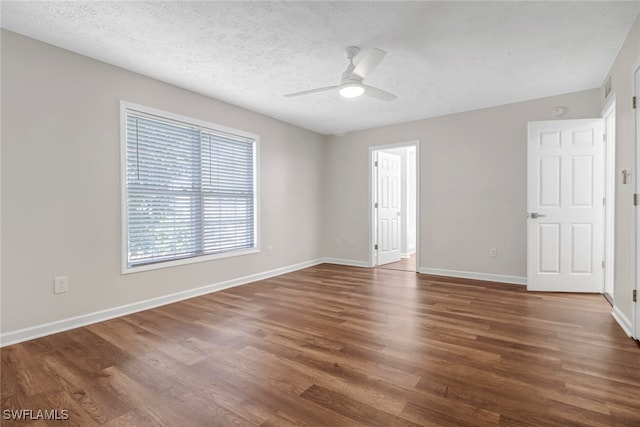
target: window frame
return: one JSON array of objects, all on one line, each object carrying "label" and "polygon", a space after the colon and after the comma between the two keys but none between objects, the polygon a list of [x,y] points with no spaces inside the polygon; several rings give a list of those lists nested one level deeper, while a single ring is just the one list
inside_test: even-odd
[{"label": "window frame", "polygon": [[[120,154],[121,206],[121,273],[126,274],[172,267],[246,255],[260,253],[260,181],[259,177],[260,139],[258,135],[248,132],[228,127],[214,123],[129,102],[120,99]],[[254,148],[253,166],[254,170],[253,180],[254,196],[254,247],[213,254],[199,255],[172,260],[133,266],[129,266],[128,253],[129,249],[128,238],[128,216],[127,207],[128,197],[127,174],[127,110],[136,111],[172,121],[180,122],[253,140]]]}]

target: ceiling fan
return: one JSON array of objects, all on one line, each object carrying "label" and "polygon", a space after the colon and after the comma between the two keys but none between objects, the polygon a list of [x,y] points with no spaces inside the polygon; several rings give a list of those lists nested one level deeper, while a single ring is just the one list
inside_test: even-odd
[{"label": "ceiling fan", "polygon": [[397,98],[395,95],[380,89],[364,84],[363,81],[368,74],[380,63],[387,53],[381,49],[373,48],[367,49],[361,54],[361,58],[355,66],[353,60],[360,50],[357,46],[350,46],[345,49],[349,63],[346,69],[342,74],[341,83],[337,85],[319,88],[288,94],[284,97],[292,97],[316,93],[338,89],[340,95],[346,98],[354,98],[364,94],[371,97],[386,101],[391,101]]}]

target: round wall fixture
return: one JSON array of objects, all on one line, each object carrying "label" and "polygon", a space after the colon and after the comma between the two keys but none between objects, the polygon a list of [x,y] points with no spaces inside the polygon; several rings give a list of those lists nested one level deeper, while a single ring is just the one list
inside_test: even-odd
[{"label": "round wall fixture", "polygon": [[566,110],[564,107],[558,106],[553,109],[552,114],[555,117],[559,117],[563,116],[566,112]]}]

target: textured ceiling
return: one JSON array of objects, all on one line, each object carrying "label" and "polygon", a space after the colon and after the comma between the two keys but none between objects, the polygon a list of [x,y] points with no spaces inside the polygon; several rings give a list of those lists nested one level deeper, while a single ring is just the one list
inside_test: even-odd
[{"label": "textured ceiling", "polygon": [[[289,2],[2,2],[2,24],[4,28],[149,76],[325,134],[338,133],[599,87],[640,11],[640,2]],[[399,98],[389,103],[366,97],[347,100],[332,92],[285,99],[283,94],[337,84],[347,63],[343,48],[349,45],[381,48],[389,54],[364,82],[396,94]]]}]

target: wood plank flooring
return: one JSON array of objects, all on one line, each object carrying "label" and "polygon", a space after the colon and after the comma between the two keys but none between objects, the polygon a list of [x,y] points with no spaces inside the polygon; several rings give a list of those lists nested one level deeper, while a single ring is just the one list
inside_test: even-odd
[{"label": "wood plank flooring", "polygon": [[416,254],[414,253],[407,258],[403,258],[399,261],[381,265],[376,268],[382,269],[397,270],[404,271],[417,272],[416,263]]},{"label": "wood plank flooring", "polygon": [[288,274],[1,349],[1,383],[3,419],[6,410],[68,410],[69,420],[52,422],[0,420],[2,425],[153,426],[536,426],[640,426],[640,346],[624,334],[610,315],[610,307],[601,295],[527,293],[523,287],[415,274],[393,270],[353,268],[325,264]]}]

